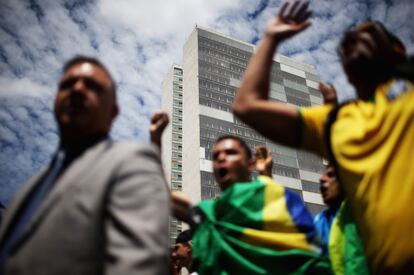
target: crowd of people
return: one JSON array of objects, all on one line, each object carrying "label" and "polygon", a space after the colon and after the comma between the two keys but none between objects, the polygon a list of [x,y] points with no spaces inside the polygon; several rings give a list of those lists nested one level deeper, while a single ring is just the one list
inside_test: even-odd
[{"label": "crowd of people", "polygon": [[[112,123],[119,113],[115,83],[106,67],[96,59],[82,56],[74,58],[64,65],[54,105],[54,112],[59,131],[60,143],[51,163],[32,178],[14,198],[1,220],[0,233],[0,274],[179,274],[182,268],[193,274],[414,274],[414,219],[409,210],[414,191],[414,177],[410,160],[414,153],[414,110],[413,61],[407,57],[403,43],[378,22],[367,22],[345,32],[337,49],[347,78],[354,87],[358,98],[350,102],[338,104],[335,87],[321,82],[320,87],[325,103],[317,107],[298,107],[269,99],[271,66],[276,49],[284,41],[298,34],[310,26],[310,12],[306,3],[295,1],[284,3],[276,17],[270,21],[258,46],[248,65],[234,101],[233,111],[236,116],[261,134],[277,143],[317,154],[329,161],[320,180],[321,195],[327,208],[313,218],[300,197],[272,178],[273,156],[265,147],[256,148],[254,155],[243,139],[235,136],[222,136],[216,140],[212,149],[212,161],[214,177],[222,192],[217,198],[194,205],[186,194],[168,191],[160,157],[162,134],[169,122],[167,114],[162,112],[153,114],[150,127],[151,144],[115,143],[108,136]],[[175,246],[169,249],[168,226],[170,214],[188,224],[189,228],[177,237]],[[252,178],[253,170],[259,174]]]}]

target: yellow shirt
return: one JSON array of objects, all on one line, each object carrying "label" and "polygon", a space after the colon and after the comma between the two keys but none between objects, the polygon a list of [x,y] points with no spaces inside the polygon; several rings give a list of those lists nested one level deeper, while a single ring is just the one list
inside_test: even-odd
[{"label": "yellow shirt", "polygon": [[[379,87],[375,94],[375,102],[356,101],[341,108],[331,130],[331,138],[332,150],[339,167],[338,175],[345,193],[348,199],[362,239],[369,264],[373,272],[385,274],[410,272],[414,275],[414,206],[414,140],[414,88],[409,82],[393,81]],[[313,108],[303,108],[299,110],[303,121],[303,147],[326,157],[324,141],[325,120],[333,106],[326,105]],[[399,93],[398,89],[404,92]]]}]

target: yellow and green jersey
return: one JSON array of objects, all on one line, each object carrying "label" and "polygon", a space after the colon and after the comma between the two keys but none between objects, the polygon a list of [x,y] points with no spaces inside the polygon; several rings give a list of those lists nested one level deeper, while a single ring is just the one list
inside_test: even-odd
[{"label": "yellow and green jersey", "polygon": [[[414,196],[414,165],[412,161],[414,157],[414,89],[411,83],[399,80],[394,80],[377,88],[374,100],[370,102],[359,100],[348,104],[339,109],[336,120],[331,126],[330,140],[332,152],[338,166],[337,171],[342,186],[348,200],[362,239],[370,268],[375,273],[403,273],[407,271],[414,272],[414,216],[410,211]],[[326,157],[327,151],[324,140],[326,119],[334,106],[327,105],[318,107],[298,109],[303,123],[303,148],[314,152]]]}]

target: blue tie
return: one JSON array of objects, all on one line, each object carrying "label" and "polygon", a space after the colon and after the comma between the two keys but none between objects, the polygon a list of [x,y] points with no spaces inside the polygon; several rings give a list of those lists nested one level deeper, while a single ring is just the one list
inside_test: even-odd
[{"label": "blue tie", "polygon": [[18,217],[9,230],[6,237],[0,248],[0,273],[2,274],[4,271],[4,263],[6,259],[8,254],[12,248],[19,239],[23,232],[41,204],[42,201],[47,194],[50,189],[64,167],[65,158],[65,154],[63,151],[59,151],[56,156],[47,175],[44,178],[41,183],[37,186],[33,192],[26,201],[23,206]]}]

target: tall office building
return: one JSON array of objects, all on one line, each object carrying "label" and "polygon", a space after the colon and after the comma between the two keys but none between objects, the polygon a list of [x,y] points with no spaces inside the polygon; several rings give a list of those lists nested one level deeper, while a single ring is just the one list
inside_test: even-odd
[{"label": "tall office building", "polygon": [[[212,173],[211,150],[215,140],[220,136],[229,134],[238,136],[245,140],[252,149],[263,144],[272,151],[274,160],[273,175],[276,180],[301,196],[311,211],[315,213],[323,209],[323,203],[319,191],[319,178],[323,170],[323,164],[322,159],[309,153],[295,150],[275,144],[265,138],[234,117],[231,111],[233,99],[248,61],[254,51],[255,46],[200,27],[196,27],[193,31],[184,45],[183,54],[183,65],[181,70],[183,83],[182,97],[178,98],[174,97],[176,89],[170,85],[176,85],[177,79],[173,79],[170,71],[164,82],[163,106],[173,112],[177,102],[170,106],[171,100],[164,100],[172,96],[183,103],[176,108],[182,108],[182,121],[177,126],[173,123],[172,127],[177,127],[182,138],[180,157],[180,187],[183,192],[191,197],[194,202],[211,198],[217,196],[220,192]],[[278,54],[274,59],[271,76],[271,99],[299,106],[313,106],[322,104],[322,97],[318,89],[318,77],[314,67]],[[170,145],[165,146],[164,163],[172,163],[176,158]],[[164,143],[174,144],[174,134],[179,132],[167,132],[164,138]],[[174,189],[176,171],[171,167],[166,167],[167,173],[171,175],[171,182]],[[175,66],[171,71],[175,72],[179,67]],[[172,113],[173,121],[176,114]]]},{"label": "tall office building", "polygon": [[[182,143],[183,137],[182,133],[183,115],[183,71],[181,66],[173,65],[164,80],[162,86],[163,86],[162,109],[168,111],[170,119],[170,123],[163,136],[162,147],[162,159],[168,183],[169,183],[172,191],[182,191],[182,179],[183,175],[182,170],[183,148]],[[182,230],[181,222],[174,218],[170,218],[170,245],[174,244],[174,241],[177,236]]]}]

